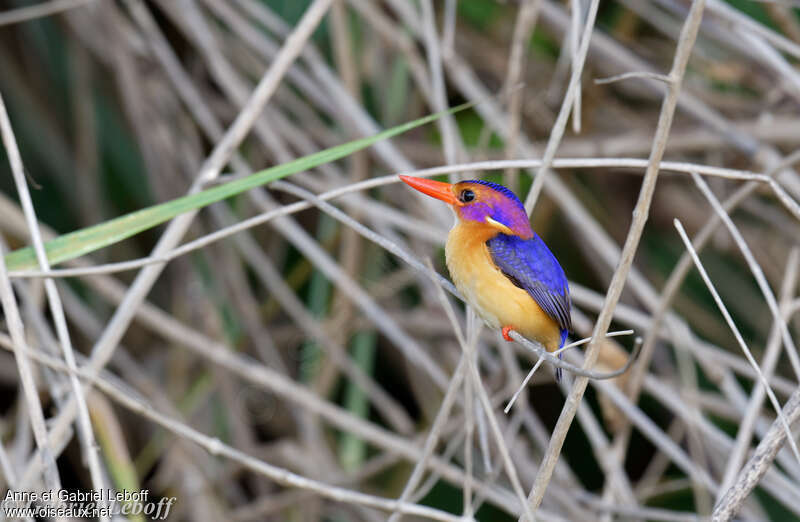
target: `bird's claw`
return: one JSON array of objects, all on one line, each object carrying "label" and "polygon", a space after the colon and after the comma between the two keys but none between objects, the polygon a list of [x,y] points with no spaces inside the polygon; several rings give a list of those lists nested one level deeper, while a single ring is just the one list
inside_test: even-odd
[{"label": "bird's claw", "polygon": [[510,326],[505,326],[503,327],[502,328],[502,335],[505,340],[510,342],[514,340],[509,336],[509,332],[514,328]]}]

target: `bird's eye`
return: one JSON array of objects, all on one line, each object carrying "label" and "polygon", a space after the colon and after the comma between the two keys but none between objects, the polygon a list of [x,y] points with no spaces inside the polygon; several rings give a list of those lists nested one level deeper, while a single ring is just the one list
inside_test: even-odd
[{"label": "bird's eye", "polygon": [[474,200],[475,196],[475,194],[472,190],[466,189],[462,191],[461,192],[459,196],[459,200],[464,203],[468,203]]}]

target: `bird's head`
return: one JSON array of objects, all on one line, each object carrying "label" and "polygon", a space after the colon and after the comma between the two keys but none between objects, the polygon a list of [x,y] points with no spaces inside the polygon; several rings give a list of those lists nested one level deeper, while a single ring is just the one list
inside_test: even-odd
[{"label": "bird's head", "polygon": [[534,235],[523,205],[514,193],[503,185],[481,180],[468,180],[453,184],[426,179],[400,175],[400,179],[413,188],[425,194],[450,204],[462,222],[486,226],[505,234],[518,236],[524,239],[529,239]]}]

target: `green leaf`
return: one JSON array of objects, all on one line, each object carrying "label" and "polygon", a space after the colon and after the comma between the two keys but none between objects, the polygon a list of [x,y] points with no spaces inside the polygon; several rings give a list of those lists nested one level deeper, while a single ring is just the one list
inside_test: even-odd
[{"label": "green leaf", "polygon": [[[121,241],[165,222],[183,213],[198,209],[251,189],[296,173],[308,170],[318,166],[347,156],[383,140],[436,120],[445,115],[458,112],[473,106],[471,102],[388,129],[372,136],[356,140],[303,157],[203,191],[149,207],[102,223],[60,236],[45,243],[45,249],[51,266],[93,252]],[[26,247],[7,254],[5,260],[8,270],[12,271],[37,269],[38,265],[32,247]]]}]

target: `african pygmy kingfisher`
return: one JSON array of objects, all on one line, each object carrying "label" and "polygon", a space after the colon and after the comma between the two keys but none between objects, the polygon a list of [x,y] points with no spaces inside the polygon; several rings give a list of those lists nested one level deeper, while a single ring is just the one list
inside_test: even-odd
[{"label": "african pygmy kingfisher", "polygon": [[[468,304],[472,306],[489,326],[501,330],[504,338],[510,342],[509,331],[514,329],[527,338],[540,342],[551,353],[563,346],[571,327],[570,300],[568,282],[562,267],[540,237],[534,233],[523,205],[514,193],[503,185],[481,180],[469,180],[453,184],[401,175],[400,179],[415,189],[451,205],[457,216],[457,222],[448,235],[445,251],[446,263],[455,284]],[[561,376],[557,368],[556,377]]]}]

